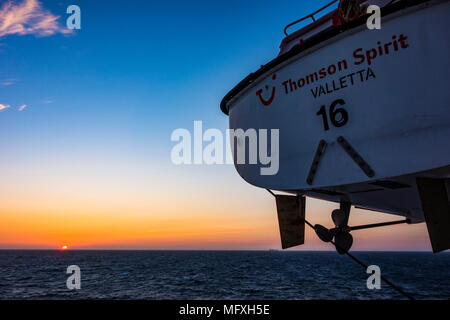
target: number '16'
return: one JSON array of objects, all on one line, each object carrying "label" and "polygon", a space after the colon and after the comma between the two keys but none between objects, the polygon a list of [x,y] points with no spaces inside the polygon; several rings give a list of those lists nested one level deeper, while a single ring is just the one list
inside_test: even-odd
[{"label": "number '16'", "polygon": [[[329,117],[331,122],[333,126],[337,127],[341,127],[347,124],[349,119],[348,112],[344,108],[340,107],[341,108],[336,108],[337,105],[345,105],[345,101],[341,99],[337,99],[330,105],[329,112]],[[315,115],[322,116],[324,130],[327,131],[330,129],[328,119],[327,110],[324,104]]]}]

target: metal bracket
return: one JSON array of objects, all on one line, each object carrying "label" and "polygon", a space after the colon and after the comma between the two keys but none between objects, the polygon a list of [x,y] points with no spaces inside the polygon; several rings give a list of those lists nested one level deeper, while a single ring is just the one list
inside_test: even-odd
[{"label": "metal bracket", "polygon": [[318,147],[315,154],[307,179],[307,184],[312,185],[319,165],[326,148],[327,144],[326,140],[321,140],[319,143]]},{"label": "metal bracket", "polygon": [[371,178],[375,176],[375,172],[374,171],[370,166],[358,153],[349,143],[343,136],[339,136],[337,140],[340,145],[353,160],[369,178]]}]

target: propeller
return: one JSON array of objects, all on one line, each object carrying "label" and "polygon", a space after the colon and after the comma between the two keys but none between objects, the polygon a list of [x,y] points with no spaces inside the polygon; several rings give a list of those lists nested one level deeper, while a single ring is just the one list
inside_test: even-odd
[{"label": "propeller", "polygon": [[334,240],[337,252],[340,254],[344,254],[348,252],[351,247],[353,243],[353,237],[349,232],[347,224],[349,219],[344,211],[345,210],[337,209],[332,211],[331,217],[335,225],[334,232]]},{"label": "propeller", "polygon": [[315,232],[320,239],[325,242],[332,242],[334,238],[334,243],[337,251],[339,254],[343,254],[347,253],[350,249],[353,243],[353,238],[349,231],[347,224],[347,215],[343,210],[337,209],[332,211],[332,219],[335,225],[335,228],[329,229],[317,223],[314,227]]}]

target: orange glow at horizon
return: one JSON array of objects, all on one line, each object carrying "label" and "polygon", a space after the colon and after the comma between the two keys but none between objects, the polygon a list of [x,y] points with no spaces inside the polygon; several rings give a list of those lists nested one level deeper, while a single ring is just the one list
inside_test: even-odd
[{"label": "orange glow at horizon", "polygon": [[[205,214],[191,211],[180,216],[175,213],[157,214],[126,214],[115,213],[110,216],[104,212],[79,214],[70,212],[48,213],[36,212],[3,218],[0,236],[0,245],[7,244],[20,247],[50,248],[62,239],[70,243],[72,248],[81,249],[182,249],[267,249],[280,247],[276,209],[274,205],[269,204],[265,210],[251,212],[243,210],[230,215],[216,208],[215,214]],[[360,250],[402,249],[408,250],[412,245],[423,244],[418,250],[427,249],[428,241],[424,224],[417,225],[402,225],[369,230],[362,232],[354,232],[355,243],[353,249]],[[399,219],[394,216],[361,212],[354,210],[350,222],[354,225]],[[305,245],[296,249],[315,250],[333,250],[330,246],[318,240],[314,232],[306,226],[306,238]],[[328,208],[323,208],[323,212],[315,212],[324,204],[316,201],[309,212],[312,221],[328,226],[332,224],[328,216]],[[65,245],[60,248],[64,250],[69,248]]]},{"label": "orange glow at horizon", "polygon": [[[117,183],[107,174],[99,176],[99,172],[78,173],[63,184],[46,177],[46,188],[41,188],[41,183],[16,185],[12,183],[6,188],[0,188],[0,249],[20,248],[55,249],[55,243],[70,244],[70,249],[143,249],[182,250],[194,249],[227,250],[250,249],[263,250],[281,248],[275,201],[263,190],[253,188],[240,179],[231,167],[222,172],[216,168],[201,168],[207,173],[196,173],[181,167],[173,169],[169,177],[160,177],[158,173],[138,172],[142,179],[149,183],[136,182],[131,174],[131,181],[125,179]],[[428,250],[430,246],[424,224],[394,226],[354,232],[354,250]],[[307,199],[307,215],[310,222],[331,226],[330,212],[339,205],[311,199]],[[400,217],[352,209],[350,224],[355,225],[395,220]],[[293,249],[310,250],[334,250],[328,244],[322,243],[310,229],[306,227],[305,245]],[[96,176],[96,181],[90,181]]]}]

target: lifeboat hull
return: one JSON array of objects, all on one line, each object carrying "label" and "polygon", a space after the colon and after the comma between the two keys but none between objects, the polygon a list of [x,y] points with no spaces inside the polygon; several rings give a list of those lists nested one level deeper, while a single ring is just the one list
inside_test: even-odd
[{"label": "lifeboat hull", "polygon": [[[231,129],[279,129],[279,168],[277,173],[272,175],[261,175],[262,164],[235,164],[237,171],[248,183],[262,188],[291,191],[300,190],[307,195],[314,190],[361,184],[397,177],[413,177],[417,173],[438,170],[439,174],[448,177],[449,170],[445,169],[450,163],[450,106],[448,76],[450,69],[450,38],[447,33],[448,18],[450,14],[450,5],[448,1],[430,1],[395,12],[383,17],[381,30],[369,30],[364,23],[304,50],[271,68],[226,102]],[[326,144],[318,162],[316,157],[321,141]],[[328,200],[339,200],[330,195]]]}]

